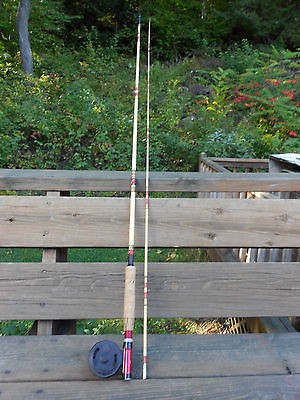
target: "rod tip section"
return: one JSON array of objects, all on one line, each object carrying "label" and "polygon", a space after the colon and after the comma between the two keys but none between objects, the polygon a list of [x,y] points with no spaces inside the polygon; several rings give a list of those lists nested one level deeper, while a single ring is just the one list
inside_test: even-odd
[{"label": "rod tip section", "polygon": [[141,16],[139,14],[138,19],[138,24],[142,23],[141,22]]}]

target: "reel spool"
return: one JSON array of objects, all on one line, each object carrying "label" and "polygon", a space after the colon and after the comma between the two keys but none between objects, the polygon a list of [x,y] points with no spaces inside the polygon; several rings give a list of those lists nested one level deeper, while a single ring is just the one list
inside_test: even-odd
[{"label": "reel spool", "polygon": [[116,374],[120,368],[122,363],[123,356],[122,352],[118,346],[113,342],[108,340],[104,340],[95,344],[91,349],[89,353],[88,359],[88,363],[91,370],[97,377],[104,378],[108,378]]}]

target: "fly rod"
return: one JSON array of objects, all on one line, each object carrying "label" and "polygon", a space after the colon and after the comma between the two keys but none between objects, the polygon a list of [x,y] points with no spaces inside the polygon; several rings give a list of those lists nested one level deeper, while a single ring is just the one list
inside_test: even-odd
[{"label": "fly rod", "polygon": [[134,116],[133,127],[132,150],[131,182],[130,185],[130,206],[129,229],[128,258],[128,264],[125,269],[124,307],[124,330],[123,353],[123,366],[122,371],[124,380],[126,381],[131,379],[132,371],[132,357],[133,335],[135,312],[135,291],[136,269],[134,262],[135,230],[135,219],[136,197],[136,174],[137,152],[138,113],[139,80],[140,48],[141,17],[139,15],[138,20],[137,47],[136,62],[136,71],[134,95],[135,99],[134,104]]},{"label": "fly rod", "polygon": [[148,243],[149,221],[149,180],[150,138],[150,69],[151,41],[150,37],[151,33],[151,23],[149,19],[148,34],[148,54],[147,77],[147,112],[146,135],[146,156],[145,179],[145,230],[144,237],[145,235],[144,252],[144,291],[143,314],[143,369],[142,378],[147,380],[147,369],[148,337],[148,251],[149,247]]},{"label": "fly rod", "polygon": [[114,342],[107,340],[100,341],[93,346],[89,353],[88,361],[91,371],[97,376],[101,378],[107,378],[116,374],[122,365],[122,370],[124,381],[131,380],[132,370],[132,357],[133,335],[135,312],[135,289],[136,269],[134,265],[135,226],[136,171],[137,151],[138,106],[139,84],[140,45],[141,18],[139,15],[138,20],[137,49],[136,62],[136,74],[134,94],[134,115],[133,128],[132,151],[132,159],[130,189],[130,205],[129,228],[128,253],[128,264],[125,268],[124,306],[124,327],[123,356],[121,349]]}]

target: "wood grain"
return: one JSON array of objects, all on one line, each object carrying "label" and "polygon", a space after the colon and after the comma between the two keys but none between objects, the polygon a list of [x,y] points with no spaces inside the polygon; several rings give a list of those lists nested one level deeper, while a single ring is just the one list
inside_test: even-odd
[{"label": "wood grain", "polygon": [[[160,192],[171,191],[186,191],[193,192],[222,191],[300,191],[300,178],[296,174],[264,173],[239,173],[233,174],[229,172],[214,174],[194,172],[150,172],[150,191],[156,191]],[[130,191],[130,171],[90,171],[48,170],[16,170],[0,169],[0,190],[33,190],[56,191]],[[145,191],[145,172],[137,172],[137,191]]]},{"label": "wood grain", "polygon": [[[222,335],[149,335],[148,352],[148,379],[223,377],[241,376],[282,375],[300,374],[300,363],[298,355],[300,350],[299,333],[283,334]],[[45,336],[17,337],[1,337],[1,344],[0,353],[1,357],[0,382],[51,381],[60,380],[73,381],[98,380],[89,369],[87,360],[89,351],[96,342],[106,339],[112,340],[121,347],[122,341],[122,335],[86,336]],[[134,335],[133,368],[133,379],[140,379],[142,370],[142,335]],[[122,379],[120,374],[112,378],[116,380]]]},{"label": "wood grain", "polygon": [[[149,317],[161,318],[180,317],[211,317],[240,316],[247,317],[296,315],[300,307],[300,263],[256,263],[252,264],[230,263],[161,263],[149,264]],[[70,263],[44,264],[28,264],[19,263],[15,264],[0,264],[0,319],[72,319],[123,318],[124,265],[120,263],[74,264]],[[137,262],[136,301],[136,317],[143,317],[143,266]]]},{"label": "wood grain", "polygon": [[[148,381],[135,379],[124,387],[120,374],[109,380],[99,381],[89,370],[87,360],[89,350],[99,340],[108,339],[116,341],[121,348],[123,336],[68,336],[0,337],[0,400],[38,399],[85,400],[98,398],[113,399],[226,399],[299,399],[300,375],[300,348],[299,333],[198,336],[194,335],[150,335],[148,341]],[[149,264],[149,317],[178,317],[261,316],[298,315],[300,307],[300,263],[235,263],[219,263]],[[300,212],[297,200],[177,199],[151,199],[149,210],[150,224],[150,247],[191,247],[224,248],[238,247],[285,248],[299,247],[300,234],[299,229]],[[123,316],[124,265],[120,263],[51,263],[52,250],[45,250],[43,263],[0,264],[0,319],[38,319],[43,321],[94,318],[119,318]],[[61,198],[0,196],[0,247],[39,247],[44,249],[74,247],[128,247],[129,198]],[[151,191],[194,192],[224,192],[269,191],[300,191],[300,180],[296,174],[164,173],[153,173],[149,176]],[[0,190],[91,191],[130,191],[130,172],[0,170]],[[136,248],[144,245],[144,199],[137,199]],[[142,339],[139,335],[134,338],[133,378],[140,378],[142,367]],[[137,264],[137,284],[136,317],[142,317],[143,293],[142,264]],[[137,173],[137,191],[144,191],[144,173]]]},{"label": "wood grain", "polygon": [[[300,242],[300,232],[298,228],[300,220],[299,200],[287,199],[257,199],[259,200],[182,198],[152,198],[149,207],[149,245],[153,247],[292,247],[298,247]],[[0,196],[0,246],[5,247],[124,247],[128,247],[129,198],[103,198],[51,197]],[[144,247],[144,199],[137,199],[136,210],[136,247]]]},{"label": "wood grain", "polygon": [[[136,380],[125,384],[121,381],[75,382],[39,382],[5,383],[1,385],[0,400],[40,400],[41,398],[49,400],[93,400],[97,399],[116,400],[131,400],[135,399],[144,400],[162,399],[169,400],[221,400],[259,400],[272,399],[299,400],[300,375],[277,376],[247,377],[211,378],[159,379],[151,379],[146,381]],[[126,384],[126,390],[123,389]]]},{"label": "wood grain", "polygon": [[[209,157],[208,160],[211,160],[224,167],[230,167],[245,168],[245,169],[249,168],[262,169],[260,168],[268,169],[269,165],[269,160],[267,159],[258,159],[236,158],[227,158],[213,157]],[[204,157],[204,162],[206,162],[207,158],[205,159]]]},{"label": "wood grain", "polygon": [[[36,330],[36,334],[41,335],[45,335],[58,334],[60,328],[64,325],[64,321],[40,320],[41,321],[36,320],[31,330],[31,333],[34,333]],[[44,249],[42,255],[42,262],[45,263],[67,262],[67,249],[63,248],[56,249]],[[56,196],[58,197],[64,194],[60,192],[47,192],[46,195],[49,196]],[[76,323],[74,320],[73,325],[73,330],[75,333],[76,327]],[[69,196],[69,192],[64,192],[65,195]],[[69,324],[72,321],[68,321]]]}]

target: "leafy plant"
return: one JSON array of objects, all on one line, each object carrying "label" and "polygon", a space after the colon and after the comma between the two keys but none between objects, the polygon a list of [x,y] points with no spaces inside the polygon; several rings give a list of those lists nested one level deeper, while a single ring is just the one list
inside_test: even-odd
[{"label": "leafy plant", "polygon": [[0,336],[7,336],[24,335],[28,335],[33,324],[33,321],[21,320],[19,321],[0,321]]},{"label": "leafy plant", "polygon": [[247,39],[242,39],[241,44],[235,43],[226,50],[220,54],[220,57],[223,69],[229,69],[234,71],[240,74],[244,72],[248,69],[261,67],[262,62],[258,49],[254,49]]}]

